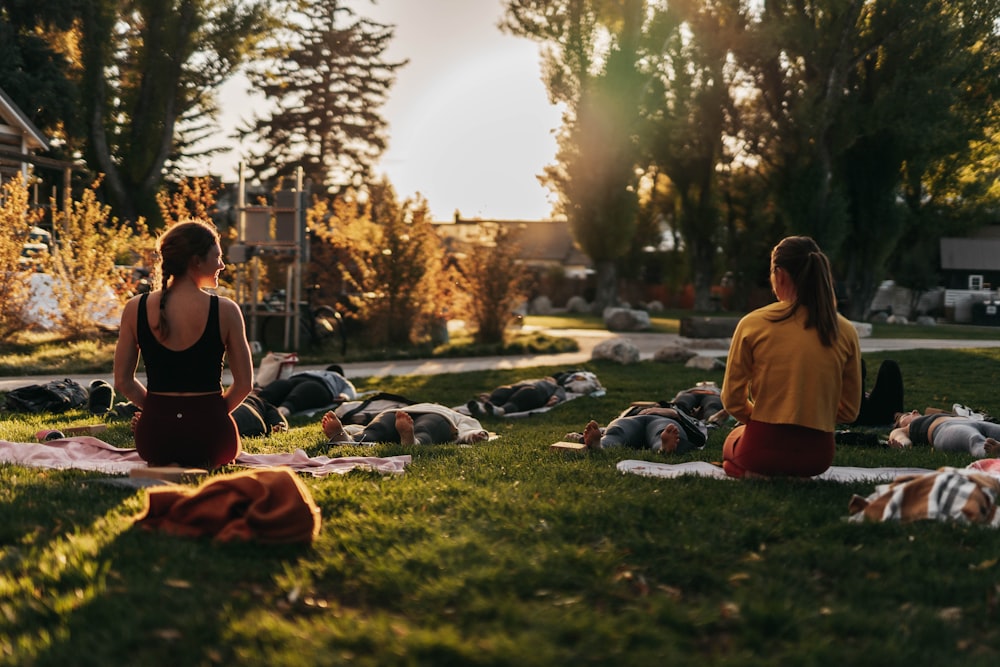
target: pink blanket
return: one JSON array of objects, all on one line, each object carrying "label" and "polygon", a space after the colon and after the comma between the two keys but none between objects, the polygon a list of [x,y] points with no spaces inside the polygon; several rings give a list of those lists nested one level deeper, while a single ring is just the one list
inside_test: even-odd
[{"label": "pink blanket", "polygon": [[[55,469],[78,469],[96,471],[112,474],[128,474],[131,469],[148,467],[134,449],[118,448],[91,436],[77,436],[41,443],[20,443],[0,440],[0,462],[11,463],[25,466]],[[411,456],[403,455],[384,458],[372,457],[349,457],[331,458],[324,456],[310,457],[300,448],[291,453],[253,455],[244,453],[236,459],[235,464],[251,468],[268,468],[280,466],[287,466],[298,472],[306,472],[316,477],[322,477],[332,473],[343,474],[355,469],[371,470],[384,474],[400,474],[411,461]]]}]

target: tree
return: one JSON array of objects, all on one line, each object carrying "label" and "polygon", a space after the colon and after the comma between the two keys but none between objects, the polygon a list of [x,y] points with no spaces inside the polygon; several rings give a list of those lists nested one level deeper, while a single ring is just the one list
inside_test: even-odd
[{"label": "tree", "polygon": [[597,286],[593,307],[597,313],[618,301],[616,260],[629,250],[637,223],[639,101],[646,83],[638,68],[647,13],[643,0],[559,0],[507,0],[502,28],[514,34],[542,42],[544,77],[551,101],[566,104],[555,164],[546,169],[543,180],[557,193],[557,208],[568,220],[575,239],[595,264]]},{"label": "tree", "polygon": [[527,285],[527,272],[518,259],[520,248],[507,228],[497,227],[493,232],[492,237],[471,246],[467,254],[459,263],[464,286],[467,290],[467,308],[475,328],[475,341],[486,344],[503,344],[511,317],[517,304],[523,301]]},{"label": "tree", "polygon": [[251,69],[250,80],[277,108],[267,117],[258,119],[243,133],[256,135],[266,148],[251,158],[249,168],[262,179],[289,177],[301,166],[307,179],[334,189],[347,185],[361,186],[386,144],[384,132],[387,124],[379,112],[394,81],[394,72],[406,62],[388,63],[383,56],[394,33],[390,26],[357,17],[352,10],[337,0],[300,0],[289,3],[288,22],[278,40],[266,52],[266,66]]},{"label": "tree", "polygon": [[645,104],[644,115],[649,126],[647,148],[648,174],[654,181],[666,176],[672,183],[668,208],[683,240],[695,295],[694,308],[704,310],[711,308],[711,288],[715,279],[718,250],[721,244],[720,167],[727,158],[724,148],[726,135],[731,133],[733,124],[731,94],[735,85],[727,71],[729,49],[744,21],[738,13],[712,3],[687,0],[670,3],[667,9],[658,11],[653,22],[650,42],[661,47],[651,52],[647,61],[651,69],[649,91]]},{"label": "tree", "polygon": [[787,232],[812,234],[831,256],[848,297],[848,315],[861,319],[891,256],[906,249],[908,233],[924,224],[911,212],[926,201],[924,184],[944,159],[955,165],[967,163],[997,109],[999,3],[981,0],[900,2],[891,0],[805,3],[778,0],[767,3],[735,50],[736,60],[752,78],[754,95],[748,96],[742,113],[744,134],[770,181]]},{"label": "tree", "polygon": [[50,136],[64,143],[79,145],[75,140],[83,133],[82,120],[76,112],[79,101],[79,90],[69,63],[57,47],[61,36],[72,28],[75,13],[71,5],[63,0],[39,0],[32,2],[19,2],[12,0],[0,0],[0,86],[18,105],[35,125],[46,130]]},{"label": "tree", "polygon": [[354,317],[363,322],[366,342],[371,345],[407,346],[426,338],[441,314],[446,278],[444,250],[430,220],[427,202],[420,198],[397,202],[393,188],[386,180],[370,185],[367,199],[361,202],[356,191],[350,189],[333,197],[330,201],[318,200],[308,213],[308,223],[315,240],[311,245],[311,260],[308,272],[309,278],[328,288],[339,289],[339,294],[323,293],[325,299],[335,296],[346,299]]},{"label": "tree", "polygon": [[133,0],[123,8],[117,0],[88,0],[81,2],[76,45],[80,65],[81,111],[87,130],[86,159],[91,168],[104,174],[102,189],[120,219],[135,222],[141,217],[158,222],[159,210],[156,199],[167,166],[194,150],[184,135],[184,120],[216,114],[213,93],[250,55],[271,26],[267,0]]}]

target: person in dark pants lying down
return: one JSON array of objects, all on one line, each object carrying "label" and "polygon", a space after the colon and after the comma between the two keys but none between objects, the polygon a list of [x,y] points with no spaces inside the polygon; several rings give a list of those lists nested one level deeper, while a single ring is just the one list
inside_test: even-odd
[{"label": "person in dark pants lying down", "polygon": [[481,395],[478,401],[474,399],[469,401],[466,406],[474,417],[480,417],[485,414],[500,416],[510,413],[518,413],[553,405],[568,398],[566,392],[554,377],[548,376],[543,378],[526,380],[496,388],[489,394]]}]

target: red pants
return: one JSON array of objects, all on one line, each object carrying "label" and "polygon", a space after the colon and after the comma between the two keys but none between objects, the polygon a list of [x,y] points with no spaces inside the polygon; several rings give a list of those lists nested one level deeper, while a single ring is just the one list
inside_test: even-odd
[{"label": "red pants", "polygon": [[741,425],[734,428],[725,441],[723,449],[723,468],[730,477],[742,477],[747,473],[769,476],[809,477],[820,474],[829,468],[832,463],[835,449],[834,434],[795,425],[751,421],[745,426]]},{"label": "red pants", "polygon": [[232,462],[240,454],[241,445],[236,425],[221,394],[190,396],[175,396],[149,393],[135,429],[135,441],[138,454],[152,466],[175,464],[192,467],[215,468]]}]

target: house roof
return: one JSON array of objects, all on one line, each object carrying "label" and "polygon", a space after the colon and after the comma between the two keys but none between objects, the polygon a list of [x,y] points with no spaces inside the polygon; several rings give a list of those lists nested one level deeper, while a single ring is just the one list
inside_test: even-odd
[{"label": "house roof", "polygon": [[[19,139],[23,140],[29,150],[46,150],[50,147],[47,139],[4,91],[0,87],[0,143],[8,143],[3,140],[4,135],[9,137],[13,136],[2,126],[7,125],[19,131]],[[21,149],[21,141],[18,141],[17,150]]]},{"label": "house roof", "polygon": [[508,220],[457,219],[453,222],[438,223],[439,234],[466,243],[478,243],[483,235],[484,228],[499,226],[508,230],[510,240],[520,246],[520,260],[530,264],[557,264],[565,266],[590,266],[590,260],[576,245],[570,232],[568,222],[560,220],[540,220],[536,221]]}]

